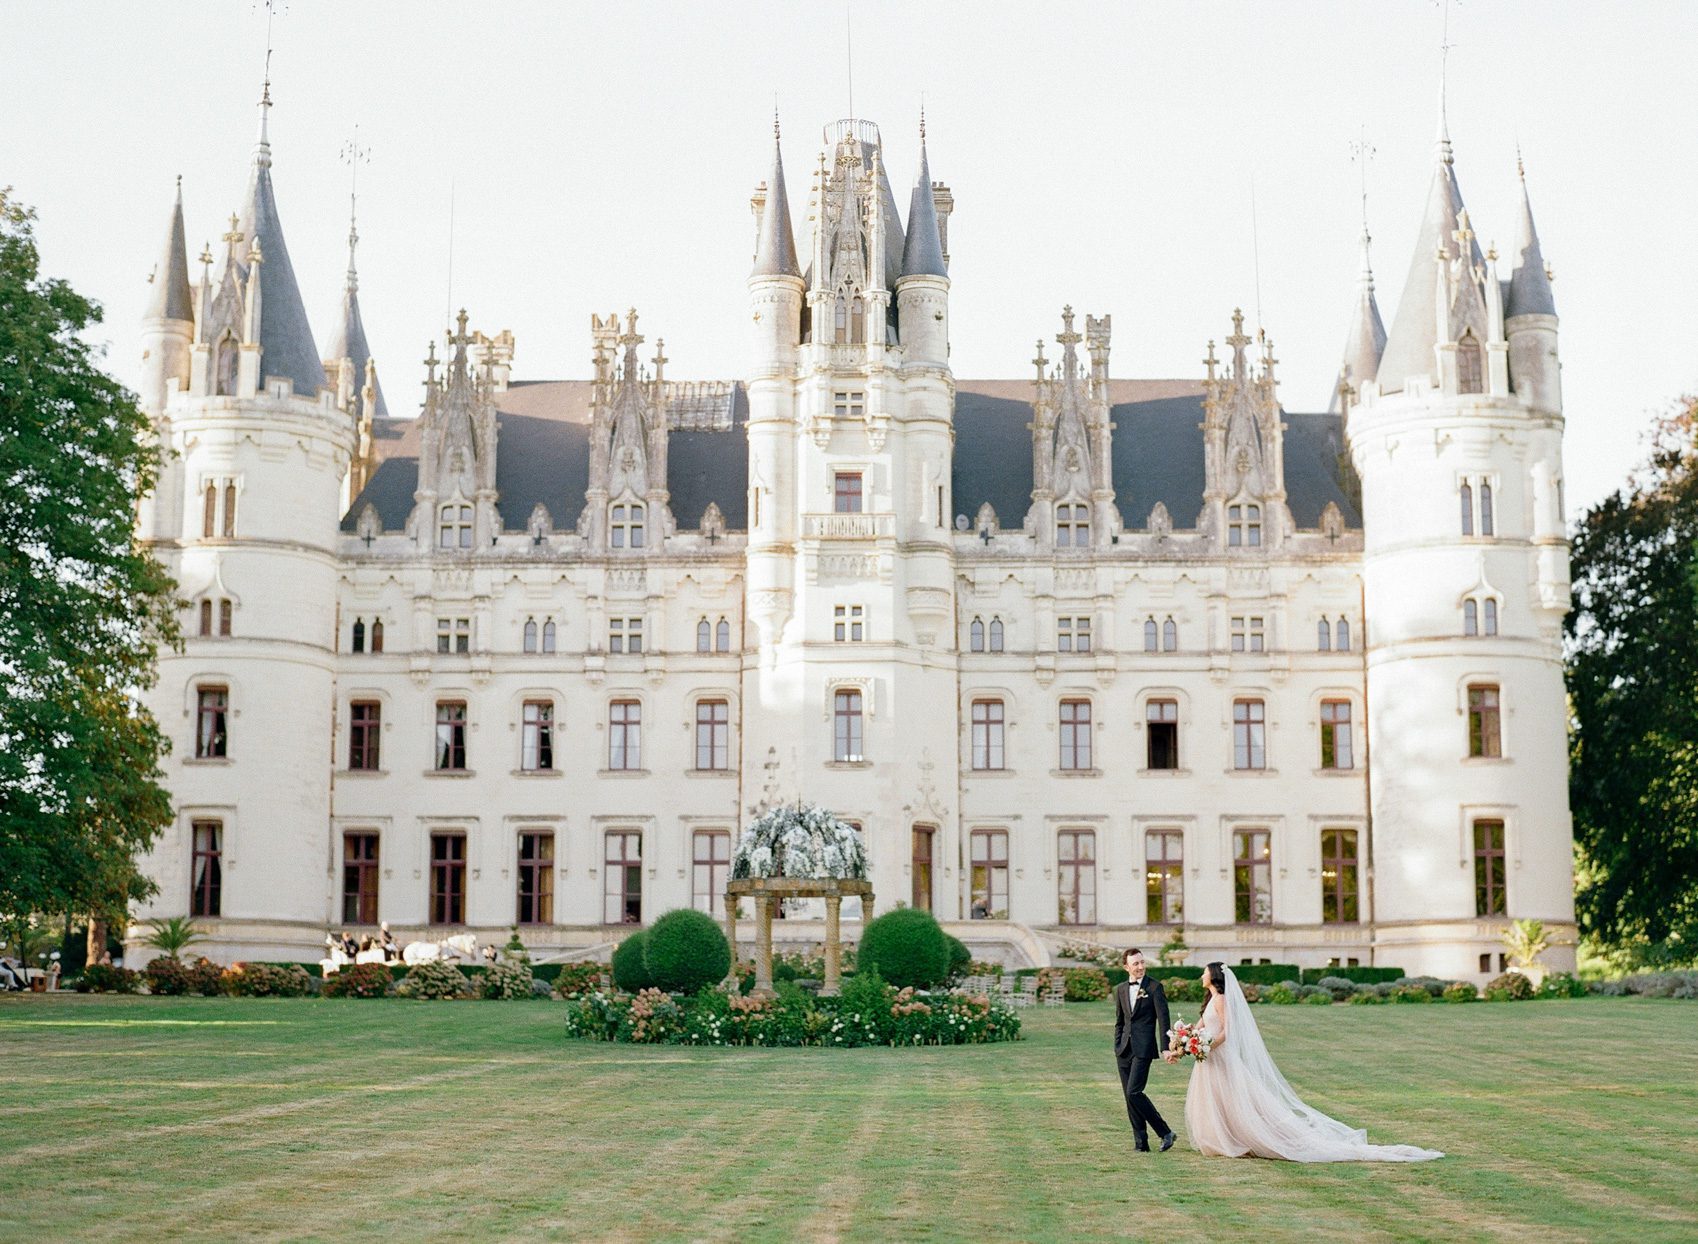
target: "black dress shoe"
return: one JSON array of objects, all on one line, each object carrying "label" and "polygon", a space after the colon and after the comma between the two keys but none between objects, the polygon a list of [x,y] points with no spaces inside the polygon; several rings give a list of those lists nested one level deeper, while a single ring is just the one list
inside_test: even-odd
[{"label": "black dress shoe", "polygon": [[1135,1143],[1135,1152],[1150,1152],[1150,1147],[1147,1141],[1139,1141]]},{"label": "black dress shoe", "polygon": [[1175,1133],[1170,1132],[1161,1139],[1160,1151],[1165,1153],[1176,1143],[1177,1137]]}]

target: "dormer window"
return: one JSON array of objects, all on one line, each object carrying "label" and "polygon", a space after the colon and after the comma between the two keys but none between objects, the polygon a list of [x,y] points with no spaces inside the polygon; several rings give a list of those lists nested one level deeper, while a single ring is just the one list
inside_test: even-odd
[{"label": "dormer window", "polygon": [[239,354],[237,344],[231,334],[227,333],[219,340],[214,371],[215,387],[214,391],[216,396],[234,396],[236,392]]},{"label": "dormer window", "polygon": [[636,549],[645,547],[645,509],[642,504],[634,502],[621,502],[613,505],[611,509],[610,534],[610,547],[617,549],[627,548]]},{"label": "dormer window", "polygon": [[473,537],[473,506],[456,502],[451,502],[440,507],[439,516],[439,549],[471,549]]},{"label": "dormer window", "polygon": [[1072,547],[1088,547],[1090,542],[1090,529],[1089,510],[1086,505],[1064,503],[1056,507],[1056,544],[1057,548]]},{"label": "dormer window", "polygon": [[1233,547],[1259,547],[1262,542],[1261,507],[1255,504],[1235,504],[1228,507],[1228,546]]},{"label": "dormer window", "polygon": [[1483,371],[1483,353],[1481,344],[1471,330],[1467,330],[1458,344],[1456,355],[1457,362],[1458,394],[1476,394],[1484,392]]}]

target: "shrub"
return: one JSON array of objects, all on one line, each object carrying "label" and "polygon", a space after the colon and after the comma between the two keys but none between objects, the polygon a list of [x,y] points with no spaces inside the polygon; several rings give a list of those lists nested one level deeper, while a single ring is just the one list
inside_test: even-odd
[{"label": "shrub", "polygon": [[1428,976],[1407,977],[1395,982],[1396,987],[1403,988],[1412,986],[1422,988],[1432,997],[1436,999],[1442,996],[1443,991],[1451,982],[1439,978]]},{"label": "shrub", "polygon": [[452,1000],[472,996],[472,982],[455,964],[438,960],[413,966],[395,989],[399,996],[422,1000]]},{"label": "shrub", "polygon": [[971,960],[966,971],[967,975],[1000,977],[1004,974],[1005,968],[1004,964],[985,961]]},{"label": "shrub", "polygon": [[653,987],[672,992],[694,993],[725,978],[731,968],[731,952],[723,930],[711,916],[695,909],[686,908],[670,911],[661,916],[645,934],[642,949],[646,973]]},{"label": "shrub", "polygon": [[216,996],[222,991],[222,983],[223,967],[202,956],[189,966],[189,991],[206,996]]},{"label": "shrub", "polygon": [[[538,996],[533,987],[530,968],[526,963],[511,960],[492,963],[477,979],[476,986],[482,998],[489,1000],[529,1000]],[[543,997],[549,996],[545,990]]]},{"label": "shrub", "polygon": [[1314,984],[1299,984],[1296,991],[1300,1001],[1307,1002],[1311,997],[1322,996],[1330,1003],[1333,999],[1331,991]]},{"label": "shrub", "polygon": [[1065,1001],[1093,1001],[1108,998],[1110,990],[1109,980],[1101,969],[1093,967],[1064,968]]},{"label": "shrub", "polygon": [[652,986],[652,980],[648,973],[644,953],[645,931],[638,930],[623,940],[615,949],[611,958],[611,972],[615,988],[633,994]]},{"label": "shrub", "polygon": [[969,973],[972,965],[972,956],[965,943],[952,935],[945,934],[945,938],[950,954],[949,960],[948,979],[957,980]]},{"label": "shrub", "polygon": [[611,997],[598,989],[571,996],[567,1001],[566,1014],[566,1033],[570,1037],[609,1041],[615,1040],[630,1006],[630,999]]},{"label": "shrub", "polygon": [[1433,995],[1425,988],[1419,985],[1404,984],[1394,989],[1390,996],[1389,1000],[1394,1003],[1406,1004],[1410,1003],[1421,1004],[1430,1004],[1433,1000]]},{"label": "shrub", "polygon": [[1324,989],[1316,992],[1302,995],[1301,1000],[1304,1005],[1320,1005],[1331,1006],[1334,1002],[1332,994]]},{"label": "shrub", "polygon": [[1166,983],[1175,979],[1189,979],[1200,980],[1204,971],[1203,966],[1167,965],[1147,967],[1147,975]]},{"label": "shrub", "polygon": [[1353,993],[1348,1000],[1351,1005],[1375,1005],[1382,1004],[1386,1001],[1373,987],[1369,986]]},{"label": "shrub", "polygon": [[1270,1004],[1287,1005],[1298,1003],[1298,984],[1294,982],[1280,982],[1266,988],[1262,993],[1262,1000]]},{"label": "shrub", "polygon": [[1245,982],[1240,979],[1240,986],[1247,1003],[1255,1004],[1262,1002],[1262,988],[1257,982]]},{"label": "shrub", "polygon": [[193,978],[190,968],[174,957],[163,955],[152,959],[144,969],[150,994],[162,996],[181,996],[190,993]]},{"label": "shrub", "polygon": [[1441,996],[1446,1003],[1464,1003],[1476,1001],[1479,995],[1478,988],[1471,983],[1463,981],[1455,981],[1446,986]]},{"label": "shrub", "polygon": [[848,1046],[883,1044],[893,1018],[890,1008],[895,991],[882,977],[877,967],[870,963],[845,983],[837,1000],[837,1017],[829,1029],[828,1044]]},{"label": "shrub", "polygon": [[1350,967],[1333,966],[1324,968],[1302,969],[1300,980],[1304,983],[1321,983],[1327,979],[1341,979],[1354,983],[1365,983],[1376,984],[1400,979],[1405,975],[1404,970],[1397,967],[1354,966]]},{"label": "shrub", "polygon": [[140,991],[141,975],[131,969],[104,964],[86,965],[75,984],[76,992],[115,993],[134,994]]},{"label": "shrub", "polygon": [[1545,977],[1535,992],[1538,999],[1557,999],[1582,997],[1586,995],[1587,989],[1585,982],[1568,973],[1554,973]]},{"label": "shrub", "polygon": [[637,1043],[665,1043],[677,1039],[684,1032],[684,1009],[668,994],[656,988],[650,987],[641,990],[632,1000],[622,1019],[618,1032],[619,1039]]},{"label": "shrub", "polygon": [[554,992],[563,998],[569,998],[603,988],[603,978],[609,973],[606,966],[596,962],[558,964],[559,970],[554,979]]},{"label": "shrub", "polygon": [[1185,976],[1171,976],[1163,981],[1165,995],[1170,1002],[1180,1002],[1195,1003],[1203,1001],[1206,991],[1200,978]]},{"label": "shrub", "polygon": [[928,988],[947,981],[950,965],[950,950],[944,933],[931,913],[915,908],[897,908],[876,918],[864,928],[858,947],[858,959],[862,971],[873,968],[886,981],[898,987]]},{"label": "shrub", "polygon": [[259,997],[294,997],[307,996],[312,993],[313,979],[298,965],[286,965],[237,962],[222,971],[220,985],[223,991],[236,996]]},{"label": "shrub", "polygon": [[1129,979],[1129,974],[1123,967],[1109,967],[1102,970],[1112,990]]},{"label": "shrub", "polygon": [[390,992],[394,982],[394,977],[388,965],[376,963],[368,963],[343,967],[336,973],[323,979],[322,992],[325,997],[340,998],[381,998]]},{"label": "shrub", "polygon": [[1230,967],[1241,985],[1255,984],[1260,985],[1270,985],[1287,981],[1300,981],[1302,971],[1294,964],[1232,964],[1228,963],[1223,966]]},{"label": "shrub", "polygon": [[1356,991],[1356,983],[1349,978],[1333,975],[1321,976],[1315,983],[1315,987],[1327,990],[1335,1001],[1348,1001]]},{"label": "shrub", "polygon": [[1509,1001],[1530,1000],[1534,995],[1534,988],[1530,979],[1519,972],[1507,972],[1491,980],[1485,988],[1485,995],[1488,1001]]}]

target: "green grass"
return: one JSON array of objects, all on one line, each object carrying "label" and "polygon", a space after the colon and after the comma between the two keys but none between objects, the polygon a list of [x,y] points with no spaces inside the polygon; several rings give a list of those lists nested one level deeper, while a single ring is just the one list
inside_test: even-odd
[{"label": "green grass", "polygon": [[690,1050],[566,1042],[558,1004],[73,997],[0,999],[0,1239],[33,1241],[269,1238],[854,1240],[1251,1239],[1634,1241],[1698,1239],[1698,1005],[1637,999],[1426,1007],[1258,1007],[1269,1045],[1302,1096],[1382,1140],[1443,1148],[1450,1156],[1432,1164],[1312,1166],[1202,1158],[1183,1143],[1184,1070],[1155,1067],[1151,1093],[1183,1135],[1171,1154],[1134,1154],[1108,1046],[1112,1015],[1108,1002],[1028,1011],[1027,1040],[1012,1045],[918,1050]]}]

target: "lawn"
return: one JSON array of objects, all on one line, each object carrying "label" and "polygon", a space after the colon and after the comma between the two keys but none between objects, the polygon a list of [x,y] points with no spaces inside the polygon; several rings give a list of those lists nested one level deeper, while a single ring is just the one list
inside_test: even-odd
[{"label": "lawn", "polygon": [[1027,1011],[1027,1040],[1010,1045],[916,1050],[696,1050],[566,1042],[558,1004],[70,997],[0,999],[0,1239],[37,1241],[267,1238],[868,1240],[1245,1239],[1644,1241],[1698,1238],[1698,1005],[1672,1001],[1598,999],[1506,1005],[1257,1008],[1271,1049],[1302,1096],[1380,1139],[1442,1148],[1451,1156],[1433,1164],[1316,1166],[1199,1157],[1182,1140],[1183,1069],[1155,1068],[1151,1093],[1182,1134],[1171,1154],[1134,1154],[1108,1046],[1112,1015],[1109,1002]]}]

